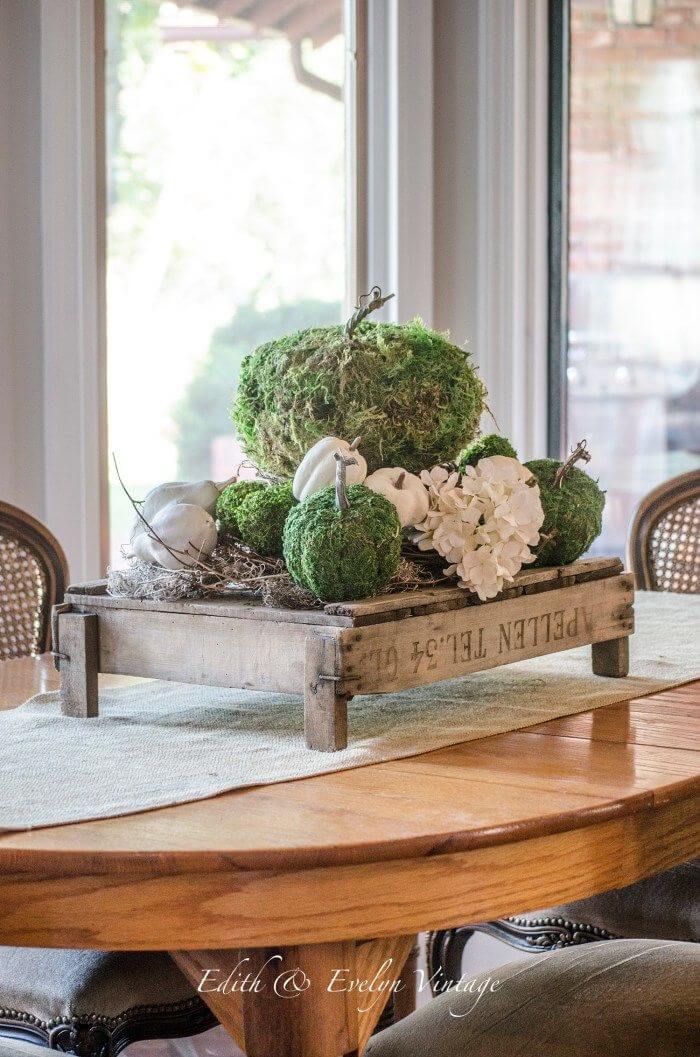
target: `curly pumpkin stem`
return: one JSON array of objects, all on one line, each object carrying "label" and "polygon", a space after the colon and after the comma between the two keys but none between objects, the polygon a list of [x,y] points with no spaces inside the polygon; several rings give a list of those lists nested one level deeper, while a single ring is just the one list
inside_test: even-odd
[{"label": "curly pumpkin stem", "polygon": [[335,500],[337,509],[341,511],[345,510],[349,508],[349,503],[347,495],[347,485],[346,480],[347,466],[352,465],[356,465],[357,461],[354,457],[350,458],[345,457],[339,450],[333,454],[336,461]]},{"label": "curly pumpkin stem", "polygon": [[345,326],[345,336],[348,340],[352,338],[357,327],[370,313],[380,308],[391,299],[395,296],[393,293],[383,297],[380,286],[374,286],[371,291],[360,296],[356,305],[355,310]]},{"label": "curly pumpkin stem", "polygon": [[582,461],[587,463],[591,460],[591,455],[587,448],[587,442],[584,438],[573,448],[568,458],[556,471],[553,482],[554,487],[561,487],[564,478],[577,461]]}]

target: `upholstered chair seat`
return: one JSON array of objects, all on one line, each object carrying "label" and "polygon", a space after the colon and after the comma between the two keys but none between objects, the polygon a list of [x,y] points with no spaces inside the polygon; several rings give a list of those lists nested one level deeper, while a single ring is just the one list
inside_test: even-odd
[{"label": "upholstered chair seat", "polygon": [[688,1057],[699,1052],[700,1010],[696,997],[700,988],[700,946],[696,944],[638,940],[620,940],[560,950],[538,958],[511,962],[460,985],[460,989],[445,992],[403,1020],[372,1037],[365,1052],[366,1057],[528,1057],[535,1054],[544,1057]]},{"label": "upholstered chair seat", "polygon": [[[214,1026],[216,1019],[167,953],[108,952],[0,947],[0,1035],[48,1045],[57,1050],[85,1057],[111,1057],[131,1042],[142,1039],[190,1036]],[[5,1038],[0,1037],[0,1057]]]}]

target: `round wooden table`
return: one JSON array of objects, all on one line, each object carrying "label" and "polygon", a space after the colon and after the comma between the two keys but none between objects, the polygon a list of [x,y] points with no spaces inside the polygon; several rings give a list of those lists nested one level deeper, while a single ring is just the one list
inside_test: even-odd
[{"label": "round wooden table", "polygon": [[[335,1057],[362,1049],[384,1005],[378,981],[398,976],[417,932],[510,915],[628,884],[700,853],[697,812],[700,682],[538,726],[387,763],[228,794],[200,802],[125,817],[0,836],[0,944],[115,949],[168,949],[196,986],[209,968],[202,997],[250,1057]],[[49,657],[0,663],[0,707],[14,707],[34,693],[58,686]],[[353,980],[370,981],[378,971],[372,1005],[350,988]],[[229,989],[212,990],[229,976]]]}]

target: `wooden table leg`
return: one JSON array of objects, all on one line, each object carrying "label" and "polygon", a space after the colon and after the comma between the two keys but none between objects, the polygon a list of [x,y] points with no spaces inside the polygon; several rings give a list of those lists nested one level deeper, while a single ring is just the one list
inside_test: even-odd
[{"label": "wooden table leg", "polygon": [[417,988],[418,982],[417,973],[420,957],[420,936],[415,936],[412,943],[402,971],[402,981],[404,985],[394,996],[394,1022],[402,1019],[415,1011],[417,1004]]},{"label": "wooden table leg", "polygon": [[348,696],[337,693],[336,657],[337,643],[331,638],[314,637],[307,641],[305,663],[304,726],[307,746],[311,749],[326,751],[335,751],[347,747],[347,712]]},{"label": "wooden table leg", "polygon": [[369,1039],[412,948],[414,936],[401,936],[377,940],[241,950],[171,952],[172,956],[223,1025],[249,1057],[353,1057],[361,1052]]},{"label": "wooden table leg", "polygon": [[67,612],[59,616],[59,636],[61,684],[60,695],[62,713],[67,716],[82,717],[96,717],[98,713],[98,616],[94,614]]}]

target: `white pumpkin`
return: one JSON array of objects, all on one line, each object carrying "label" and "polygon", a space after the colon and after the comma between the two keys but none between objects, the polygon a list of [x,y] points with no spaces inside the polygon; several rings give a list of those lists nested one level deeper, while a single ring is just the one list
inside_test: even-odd
[{"label": "white pumpkin", "polygon": [[335,437],[325,437],[318,441],[306,454],[297,468],[293,481],[293,495],[300,502],[319,491],[334,484],[336,477],[336,466],[335,453],[340,452],[343,456],[353,455],[355,462],[346,467],[346,485],[363,483],[367,474],[367,462],[356,449],[361,437],[350,443]]},{"label": "white pumpkin", "polygon": [[157,486],[149,491],[140,507],[142,518],[136,516],[131,527],[130,540],[133,547],[138,536],[148,531],[143,519],[151,525],[155,516],[170,503],[175,502],[194,505],[203,508],[208,514],[213,514],[216,503],[222,487],[229,482],[224,483],[220,486],[209,479],[192,482],[167,482]]},{"label": "white pumpkin", "polygon": [[378,469],[363,481],[366,487],[388,499],[396,508],[402,527],[414,526],[423,521],[428,513],[430,502],[428,490],[417,476],[398,467]]},{"label": "white pumpkin", "polygon": [[146,529],[132,541],[132,554],[144,561],[154,563],[170,570],[177,570],[194,565],[198,559],[205,559],[212,553],[217,542],[217,533],[214,518],[204,509],[196,504],[173,501],[157,512],[150,522],[153,536]]}]

